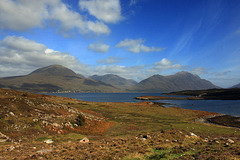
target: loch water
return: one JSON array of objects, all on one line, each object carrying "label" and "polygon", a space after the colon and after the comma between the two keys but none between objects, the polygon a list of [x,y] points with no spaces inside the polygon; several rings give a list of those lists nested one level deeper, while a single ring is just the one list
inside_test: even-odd
[{"label": "loch water", "polygon": [[[240,100],[156,100],[152,102],[159,102],[166,103],[165,107],[172,107],[174,106],[186,109],[200,110],[204,111],[215,112],[240,117]],[[85,101],[100,102],[141,102],[141,100],[137,100],[133,98],[146,95],[151,96],[162,96],[162,94],[160,93],[49,93],[49,95],[53,95],[73,98]]]}]

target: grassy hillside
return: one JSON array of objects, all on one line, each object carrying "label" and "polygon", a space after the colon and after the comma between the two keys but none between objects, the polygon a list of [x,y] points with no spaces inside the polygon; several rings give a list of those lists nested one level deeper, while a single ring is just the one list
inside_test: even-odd
[{"label": "grassy hillside", "polygon": [[[162,158],[169,159],[240,159],[240,130],[236,128],[232,128],[210,124],[200,123],[199,119],[203,117],[215,115],[215,113],[182,109],[174,107],[170,108],[165,108],[158,104],[154,104],[149,102],[135,103],[126,103],[86,102],[68,98],[35,94],[10,90],[6,90],[0,89],[0,150],[2,159],[72,159],[158,159]],[[77,125],[80,120],[79,115],[85,118],[82,125]],[[83,144],[81,140],[86,137],[91,141]]]}]

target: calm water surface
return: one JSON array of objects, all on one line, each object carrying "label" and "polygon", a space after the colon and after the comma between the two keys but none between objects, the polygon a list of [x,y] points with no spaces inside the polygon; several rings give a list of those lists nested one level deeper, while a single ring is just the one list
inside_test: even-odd
[{"label": "calm water surface", "polygon": [[[165,106],[169,107],[174,106],[186,109],[190,109],[206,111],[214,112],[231,115],[234,116],[239,116],[240,118],[240,100],[159,100],[153,102],[159,102],[168,103],[170,104]],[[141,102],[141,100],[137,100],[133,98],[136,97],[145,95],[154,96],[161,96],[161,94],[159,93],[52,93],[49,95],[55,95],[65,97],[75,98],[81,100],[85,101],[100,102]]]}]

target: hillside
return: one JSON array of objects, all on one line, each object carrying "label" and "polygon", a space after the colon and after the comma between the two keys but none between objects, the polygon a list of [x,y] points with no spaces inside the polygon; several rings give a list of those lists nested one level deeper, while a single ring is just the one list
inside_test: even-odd
[{"label": "hillside", "polygon": [[111,85],[121,89],[126,89],[132,86],[137,84],[137,82],[133,80],[129,79],[126,79],[116,75],[112,74],[108,74],[101,76],[95,75],[88,77],[94,80],[97,80],[103,82],[107,84],[111,84]]},{"label": "hillside", "polygon": [[53,65],[38,69],[27,75],[21,76],[10,77],[0,78],[0,87],[2,88],[6,88],[25,91],[34,92],[58,92],[56,91],[63,92],[119,92],[119,89],[116,88],[109,84],[87,78],[81,75],[77,74],[73,71],[67,68],[60,65]]},{"label": "hillside", "polygon": [[[216,113],[207,112],[182,109],[175,107],[165,108],[160,105],[146,102],[136,103],[124,103],[86,102],[69,98],[36,94],[4,89],[0,89],[0,159],[103,159],[141,159],[145,160],[154,159],[216,159],[240,159],[240,130],[236,128],[232,128],[202,123],[205,117],[214,117]],[[239,118],[235,118],[233,123],[239,123]],[[228,117],[221,117],[225,119]]]},{"label": "hillside", "polygon": [[237,84],[231,87],[232,88],[240,88],[240,83],[238,84]]},{"label": "hillside", "polygon": [[[197,99],[214,100],[240,100],[240,88],[232,88],[228,89],[217,89],[199,90],[187,90],[175,92],[166,93],[165,95],[178,95],[193,96],[192,99]],[[175,97],[170,97],[173,98]],[[190,98],[192,97],[187,97]]]},{"label": "hillside", "polygon": [[167,76],[157,75],[152,76],[140,82],[136,85],[128,90],[131,90],[129,91],[146,92],[167,92],[171,91],[190,90],[197,90],[215,88],[219,88],[211,83],[211,82],[204,79],[202,79],[198,76],[187,72],[182,71],[174,75]]}]

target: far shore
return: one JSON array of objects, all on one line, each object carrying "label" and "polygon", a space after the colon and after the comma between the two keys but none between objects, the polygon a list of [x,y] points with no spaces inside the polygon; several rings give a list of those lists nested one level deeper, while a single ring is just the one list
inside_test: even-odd
[{"label": "far shore", "polygon": [[141,96],[139,97],[135,97],[135,99],[140,100],[203,100],[203,98],[201,97],[196,96],[182,97],[173,97],[159,96]]}]

